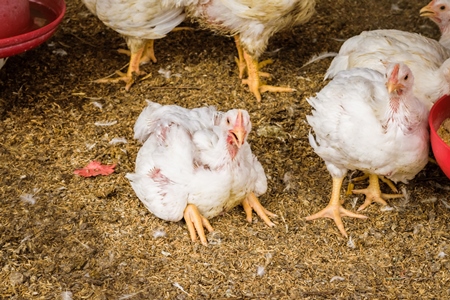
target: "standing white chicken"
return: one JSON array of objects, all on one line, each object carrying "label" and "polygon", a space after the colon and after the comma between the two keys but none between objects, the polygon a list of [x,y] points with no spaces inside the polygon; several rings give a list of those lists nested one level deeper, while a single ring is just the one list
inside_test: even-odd
[{"label": "standing white chicken", "polygon": [[266,48],[270,37],[276,33],[294,26],[306,23],[311,18],[315,11],[315,0],[273,0],[269,1],[253,0],[205,0],[201,1],[189,0],[174,0],[185,5],[189,16],[200,23],[204,27],[210,29],[220,34],[234,36],[238,52],[238,59],[239,77],[242,78],[247,68],[248,78],[241,81],[247,85],[258,101],[262,100],[260,94],[266,91],[277,92],[289,92],[294,90],[290,88],[270,86],[261,82],[260,77],[269,77],[268,73],[260,72],[259,69],[271,61],[258,62],[259,58]]},{"label": "standing white chicken", "polygon": [[138,0],[134,1],[126,0],[82,0],[88,9],[102,21],[107,26],[124,36],[130,51],[130,63],[126,74],[116,71],[119,76],[118,78],[105,78],[96,81],[99,82],[114,82],[125,81],[127,92],[135,81],[134,77],[142,73],[139,68],[140,63],[146,63],[150,61],[156,62],[153,45],[155,39],[160,39],[164,37],[184,20],[183,7],[176,7],[174,1],[146,0]]},{"label": "standing white chicken", "polygon": [[270,226],[274,226],[268,216],[276,216],[261,205],[256,197],[266,192],[267,180],[262,166],[252,152],[246,138],[251,129],[249,114],[244,110],[233,109],[225,113],[217,111],[214,107],[187,109],[173,105],[163,106],[150,102],[140,115],[135,125],[135,138],[145,143],[137,154],[135,172],[126,175],[140,200],[155,216],[168,221],[180,221],[184,216],[192,241],[196,240],[196,231],[203,245],[207,244],[204,227],[210,231],[213,230],[208,220],[242,203],[248,222],[252,221],[252,209]]},{"label": "standing white chicken", "polygon": [[379,187],[378,176],[383,176],[395,181],[406,182],[414,177],[428,162],[428,137],[427,122],[428,110],[414,95],[412,91],[414,79],[411,70],[404,64],[389,64],[387,68],[387,77],[376,71],[369,69],[357,68],[340,72],[314,97],[307,99],[313,108],[312,116],[307,116],[308,122],[312,127],[316,136],[309,134],[309,140],[316,153],[324,160],[333,180],[332,194],[328,206],[316,214],[306,217],[310,220],[324,217],[333,218],[341,233],[347,237],[341,217],[346,216],[365,219],[365,216],[351,212],[343,208],[340,201],[340,188],[348,170],[360,170],[370,175],[370,183],[367,189],[355,191],[366,195],[366,201],[359,209],[363,209],[373,201],[386,205],[385,199],[399,196],[382,194]]},{"label": "standing white chicken", "polygon": [[375,30],[373,31],[365,31],[360,34],[349,39],[341,46],[339,53],[333,60],[325,75],[325,79],[333,78],[339,71],[358,67],[374,69],[382,73],[386,73],[386,66],[388,61],[404,62],[411,70],[415,77],[414,94],[430,109],[434,102],[444,95],[450,93],[450,49],[448,49],[435,40],[425,37],[419,34],[396,30]]},{"label": "standing white chicken", "polygon": [[423,7],[420,11],[420,16],[428,17],[437,24],[440,30],[441,34],[439,41],[443,46],[450,49],[450,0],[433,0],[427,5]]}]

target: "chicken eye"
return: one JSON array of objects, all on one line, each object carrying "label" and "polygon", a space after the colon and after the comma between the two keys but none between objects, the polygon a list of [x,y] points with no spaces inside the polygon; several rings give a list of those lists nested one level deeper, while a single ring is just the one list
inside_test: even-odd
[{"label": "chicken eye", "polygon": [[227,125],[231,124],[230,123],[230,122],[229,118],[226,119]]},{"label": "chicken eye", "polygon": [[404,78],[405,82],[408,78],[408,75],[407,74]]},{"label": "chicken eye", "polygon": [[445,10],[446,6],[444,6],[444,5],[440,7],[441,12],[442,11]]}]

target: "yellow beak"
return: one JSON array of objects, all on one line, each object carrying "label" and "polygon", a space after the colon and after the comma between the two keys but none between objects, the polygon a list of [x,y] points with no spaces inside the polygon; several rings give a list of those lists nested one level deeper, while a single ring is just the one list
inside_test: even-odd
[{"label": "yellow beak", "polygon": [[244,126],[244,121],[243,116],[241,110],[239,110],[238,113],[234,127],[229,131],[237,147],[239,148],[244,144],[246,135],[247,134],[246,130]]}]

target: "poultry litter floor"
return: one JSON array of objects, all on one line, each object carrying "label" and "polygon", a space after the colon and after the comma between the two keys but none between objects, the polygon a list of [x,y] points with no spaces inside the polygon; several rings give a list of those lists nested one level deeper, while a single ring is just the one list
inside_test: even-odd
[{"label": "poultry litter floor", "polygon": [[[11,58],[0,72],[0,256],[0,299],[53,299],[70,295],[75,299],[199,299],[207,298],[292,299],[444,299],[450,297],[450,234],[449,181],[436,165],[430,164],[408,185],[399,184],[400,189],[406,189],[409,198],[389,201],[392,210],[381,211],[379,205],[371,205],[365,212],[367,220],[343,219],[350,239],[343,239],[332,220],[305,221],[304,217],[326,205],[331,189],[331,179],[321,159],[312,151],[307,139],[309,129],[304,116],[311,111],[305,99],[324,87],[323,75],[331,60],[325,59],[301,69],[312,55],[327,51],[338,51],[342,41],[364,30],[392,28],[417,32],[437,39],[439,30],[430,21],[419,17],[419,10],[428,1],[346,1],[318,0],[316,17],[306,25],[273,37],[263,58],[272,58],[275,62],[264,69],[273,74],[272,84],[289,86],[298,90],[292,94],[264,94],[260,104],[238,80],[233,39],[198,30],[176,32],[155,43],[158,62],[142,68],[153,76],[134,85],[129,93],[119,84],[100,85],[91,81],[110,74],[127,63],[128,58],[115,50],[125,46],[123,39],[94,18],[78,0],[68,0],[66,17],[55,35],[39,48]],[[243,108],[250,112],[253,124],[250,140],[253,150],[265,168],[269,183],[269,191],[260,198],[265,207],[278,215],[276,228],[269,228],[255,216],[254,224],[248,224],[240,207],[210,221],[215,231],[208,235],[209,247],[191,242],[185,224],[165,222],[152,216],[137,199],[124,175],[133,169],[139,144],[132,139],[133,123],[145,104],[145,99],[188,107],[215,105],[220,109]],[[108,164],[117,163],[116,172],[109,176],[85,178],[74,175],[73,171],[96,159]],[[352,209],[364,199],[352,196],[346,198],[346,207]],[[125,138],[127,143],[109,144],[115,138]],[[113,122],[112,126],[96,126],[95,122]]]}]

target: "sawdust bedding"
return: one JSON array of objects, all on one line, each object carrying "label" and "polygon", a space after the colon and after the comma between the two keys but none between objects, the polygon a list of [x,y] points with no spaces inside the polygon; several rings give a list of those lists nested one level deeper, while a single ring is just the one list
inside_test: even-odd
[{"label": "sawdust bedding", "polygon": [[[239,81],[234,61],[235,51],[232,39],[214,35],[206,31],[180,31],[156,42],[157,63],[143,66],[151,77],[134,85],[129,93],[119,84],[102,85],[91,82],[110,74],[127,63],[128,58],[116,52],[117,48],[125,46],[122,38],[95,19],[78,0],[68,0],[67,16],[54,36],[38,48],[11,58],[0,72],[0,298],[5,299],[237,299],[444,299],[450,297],[449,182],[436,165],[430,164],[407,185],[399,185],[410,197],[390,201],[391,210],[381,211],[379,205],[372,205],[366,210],[367,220],[343,219],[350,238],[344,240],[331,220],[304,221],[304,217],[325,206],[331,191],[331,179],[323,163],[311,149],[307,140],[309,128],[304,118],[310,111],[305,99],[324,87],[323,75],[331,60],[325,59],[306,67],[300,68],[312,55],[327,51],[337,51],[343,40],[364,30],[390,28],[419,32],[430,37],[438,38],[438,30],[430,21],[419,18],[418,11],[427,1],[346,1],[318,0],[316,18],[304,26],[274,36],[263,58],[274,58],[274,63],[265,69],[275,75],[269,83],[293,87],[297,92],[282,94],[265,94],[259,104]],[[165,222],[152,216],[138,200],[124,175],[133,170],[139,144],[133,140],[132,125],[145,104],[145,99],[188,107],[215,105],[220,109],[243,108],[250,112],[254,129],[250,135],[251,147],[265,168],[269,183],[269,191],[260,198],[265,207],[278,215],[276,228],[269,228],[256,217],[252,224],[248,224],[240,207],[210,221],[215,231],[208,235],[209,247],[191,242],[183,222]],[[112,175],[87,178],[74,175],[73,171],[93,160],[108,164],[118,163]],[[345,206],[352,210],[363,198],[347,197]]]}]

